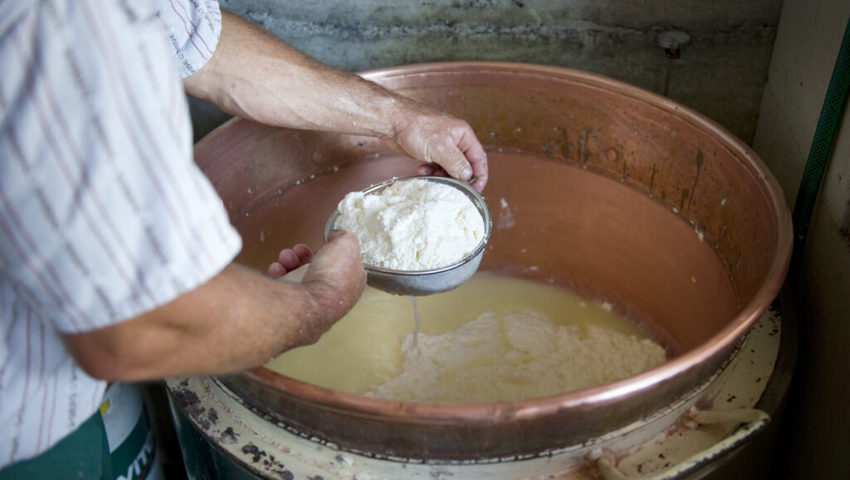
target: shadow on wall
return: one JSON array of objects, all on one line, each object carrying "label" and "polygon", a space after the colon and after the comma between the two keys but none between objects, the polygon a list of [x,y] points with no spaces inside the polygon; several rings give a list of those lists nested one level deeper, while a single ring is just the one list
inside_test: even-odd
[{"label": "shadow on wall", "polygon": [[[423,0],[400,3],[387,0],[325,1],[220,0],[222,7],[264,28],[296,48],[328,64],[353,72],[414,63],[464,60],[521,62],[562,66],[599,73],[667,96],[712,118],[746,142],[752,141],[781,7],[783,0],[721,1],[682,0],[678,2],[634,2],[627,0],[556,2],[541,0]],[[229,117],[224,112],[194,98],[190,103],[197,141]],[[658,43],[658,34],[670,30],[684,30],[692,37],[678,59],[670,60]]]}]

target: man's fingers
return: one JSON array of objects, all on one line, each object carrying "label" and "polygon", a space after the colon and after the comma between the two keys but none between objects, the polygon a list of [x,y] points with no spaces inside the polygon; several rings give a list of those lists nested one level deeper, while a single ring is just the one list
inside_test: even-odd
[{"label": "man's fingers", "polygon": [[488,179],[489,172],[487,155],[483,147],[474,134],[470,127],[464,131],[464,133],[457,145],[470,165],[472,170],[472,176],[475,180],[471,185],[479,192],[483,191]]},{"label": "man's fingers", "polygon": [[442,157],[441,166],[453,177],[463,181],[468,181],[473,175],[473,170],[470,164],[464,155],[456,146],[453,145]]},{"label": "man's fingers", "polygon": [[273,278],[281,278],[286,273],[286,269],[278,262],[272,262],[267,269],[267,275]]},{"label": "man's fingers", "polygon": [[278,259],[278,263],[284,267],[288,271],[293,270],[299,267],[301,263],[299,256],[291,249],[284,249],[280,251]]},{"label": "man's fingers", "polygon": [[427,176],[432,176],[447,177],[450,175],[442,167],[437,164],[431,163],[420,165],[417,170],[417,174]]},{"label": "man's fingers", "polygon": [[474,178],[472,186],[481,192],[487,182],[488,170],[486,153],[471,127],[467,122],[417,103],[413,102],[409,104],[410,112],[398,126],[395,140],[402,150],[412,157],[426,163],[417,170],[421,174],[441,175],[437,165],[450,176],[463,181],[469,181]]},{"label": "man's fingers", "polygon": [[266,273],[273,278],[279,278],[289,272],[294,270],[311,261],[313,256],[312,250],[306,244],[297,244],[290,249],[282,249],[279,253],[277,261],[270,264]]},{"label": "man's fingers", "polygon": [[433,159],[439,163],[449,175],[463,181],[474,179],[472,186],[481,192],[488,181],[488,166],[486,153],[469,125],[465,122],[452,119],[455,124],[451,130],[451,135],[445,136]]},{"label": "man's fingers", "polygon": [[298,257],[302,265],[308,263],[312,260],[313,253],[311,249],[307,245],[303,244],[295,244],[292,249]]}]

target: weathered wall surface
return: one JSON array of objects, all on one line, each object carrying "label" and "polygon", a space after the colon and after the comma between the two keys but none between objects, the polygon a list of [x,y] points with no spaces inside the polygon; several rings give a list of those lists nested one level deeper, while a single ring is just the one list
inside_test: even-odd
[{"label": "weathered wall surface", "polygon": [[[743,2],[728,0],[709,2],[690,0],[679,1],[585,0],[560,1],[532,0],[421,0],[398,2],[383,0],[346,1],[222,0],[221,6],[257,24],[307,54],[342,69],[356,71],[421,62],[469,60],[525,62],[564,66],[600,73],[668,96],[718,121],[746,142],[752,141],[782,0],[758,0]],[[657,43],[658,33],[675,28],[689,32],[691,41],[678,60],[668,60]],[[198,102],[192,102],[197,138],[205,134],[227,116]]]},{"label": "weathered wall surface", "polygon": [[[850,401],[850,362],[847,357],[850,350],[850,109],[846,109],[809,229],[799,275],[791,279],[800,302],[800,353],[791,396],[793,405],[786,442],[788,455],[778,456],[788,464],[785,470],[788,479],[819,478],[828,479],[850,478],[850,463],[847,458],[850,441],[850,415],[846,412]],[[786,0],[783,11],[754,143],[755,150],[774,172],[782,185],[789,205],[794,205],[802,172],[804,168],[850,12],[850,3],[845,0],[825,0],[813,3],[803,0]]]}]

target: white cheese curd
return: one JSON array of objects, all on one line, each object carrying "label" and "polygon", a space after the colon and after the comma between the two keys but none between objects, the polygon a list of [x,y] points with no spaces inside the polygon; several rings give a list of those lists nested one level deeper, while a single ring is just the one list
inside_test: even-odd
[{"label": "white cheese curd", "polygon": [[350,192],[338,203],[339,216],[335,223],[335,228],[353,232],[360,242],[362,261],[368,266],[401,271],[413,271],[430,270],[448,266],[470,255],[480,243],[485,233],[484,220],[472,201],[462,192],[448,185],[421,179],[412,179],[394,183],[375,193]]},{"label": "white cheese curd", "polygon": [[413,346],[413,335],[404,335],[401,349],[405,359],[401,373],[366,392],[366,396],[412,401],[458,403],[467,402],[515,401],[528,398],[538,398],[600,385],[622,379],[659,365],[666,360],[666,352],[661,346],[651,340],[622,333],[597,325],[589,325],[583,331],[579,327],[558,325],[544,315],[532,313],[507,313],[483,312],[478,318],[453,331],[437,335],[424,334],[419,336],[417,347]]}]

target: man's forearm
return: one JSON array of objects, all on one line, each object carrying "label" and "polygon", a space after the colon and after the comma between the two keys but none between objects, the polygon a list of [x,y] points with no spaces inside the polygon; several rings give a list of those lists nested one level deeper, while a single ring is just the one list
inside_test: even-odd
[{"label": "man's forearm", "polygon": [[246,267],[232,264],[206,283],[151,311],[102,329],[62,336],[74,359],[92,376],[113,381],[137,381],[174,376],[229,373],[262,364],[275,355],[294,347],[313,343],[355,304],[365,285],[365,275],[360,258],[359,244],[353,234],[339,232],[330,236],[329,241],[314,255],[301,284],[293,284],[266,277]]},{"label": "man's forearm", "polygon": [[[213,56],[199,71],[184,80],[184,87],[189,94],[206,100],[235,115],[274,126],[373,136],[388,139],[402,152],[425,164],[436,164],[451,176],[463,180],[475,179],[473,187],[482,192],[487,181],[488,171],[486,154],[475,133],[467,122],[395,93],[353,74],[328,67],[300,53],[258,28],[228,12],[223,12],[221,36]],[[435,174],[441,173],[429,166],[428,170]]]},{"label": "man's forearm", "polygon": [[302,286],[267,280],[249,269],[233,265],[229,267],[206,284],[179,297],[170,303],[137,317],[104,329],[65,337],[66,343],[78,362],[93,376],[109,380],[134,381],[181,375],[227,373],[262,364],[276,354],[303,343],[311,321],[319,325],[323,320],[309,317],[322,310],[311,304],[310,296]]},{"label": "man's forearm", "polygon": [[188,94],[210,101],[229,113],[270,125],[385,137],[393,136],[398,123],[403,121],[404,112],[399,103],[409,101],[355,75],[328,67],[304,55],[249,23],[228,12],[222,12],[222,30],[219,43],[212,57],[202,69],[183,80]]}]

